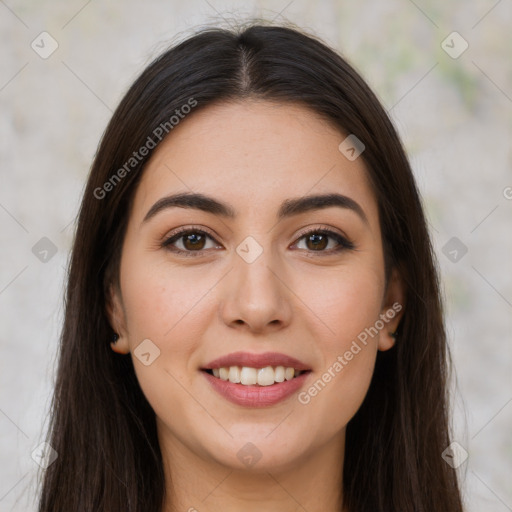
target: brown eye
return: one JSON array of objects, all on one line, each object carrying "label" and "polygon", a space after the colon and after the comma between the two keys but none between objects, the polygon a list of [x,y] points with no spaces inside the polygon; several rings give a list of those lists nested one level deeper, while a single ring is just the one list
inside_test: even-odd
[{"label": "brown eye", "polygon": [[183,242],[184,247],[188,250],[203,249],[205,244],[205,236],[201,234],[196,233],[193,233],[182,236]]},{"label": "brown eye", "polygon": [[318,233],[314,233],[306,236],[306,244],[310,250],[321,250],[326,248],[328,244],[328,237],[324,234]]},{"label": "brown eye", "polygon": [[317,229],[304,233],[296,244],[298,246],[304,241],[305,247],[297,247],[300,249],[304,249],[313,252],[330,254],[347,249],[354,249],[355,247],[353,243],[334,231],[322,229],[323,230]]},{"label": "brown eye", "polygon": [[179,232],[167,239],[162,243],[162,247],[174,252],[189,255],[195,255],[191,253],[198,253],[198,255],[204,250],[220,247],[209,234],[201,230],[195,229],[186,229]]}]

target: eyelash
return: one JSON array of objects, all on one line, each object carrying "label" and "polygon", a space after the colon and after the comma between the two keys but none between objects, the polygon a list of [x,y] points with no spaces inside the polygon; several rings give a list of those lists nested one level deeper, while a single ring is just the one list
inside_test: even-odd
[{"label": "eyelash", "polygon": [[[319,234],[327,236],[334,239],[339,245],[333,249],[316,251],[312,250],[307,252],[316,253],[321,256],[326,256],[339,253],[344,250],[351,250],[355,249],[355,245],[350,241],[338,233],[325,227],[319,227],[302,232],[299,236],[296,243],[311,234]],[[181,239],[186,235],[191,234],[199,234],[207,236],[216,242],[213,236],[209,233],[202,229],[191,227],[181,228],[161,243],[161,247],[180,255],[187,257],[197,257],[204,256],[204,251],[209,249],[204,249],[193,251],[179,249],[171,245],[175,242]]]}]

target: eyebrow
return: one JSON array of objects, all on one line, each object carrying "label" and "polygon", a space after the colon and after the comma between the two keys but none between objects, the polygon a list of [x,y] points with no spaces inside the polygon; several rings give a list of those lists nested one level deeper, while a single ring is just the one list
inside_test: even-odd
[{"label": "eyebrow", "polygon": [[[351,210],[357,214],[368,226],[369,224],[368,219],[361,206],[354,200],[347,196],[336,193],[327,194],[313,195],[296,198],[286,199],[281,205],[278,212],[277,217],[279,221],[287,218],[313,210],[323,209],[331,207],[337,207]],[[235,210],[229,205],[212,197],[199,193],[185,192],[164,197],[158,200],[150,209],[144,218],[143,223],[148,221],[162,211],[166,209],[176,207],[200,210],[209,213],[220,216],[225,218],[234,219],[237,215]]]}]

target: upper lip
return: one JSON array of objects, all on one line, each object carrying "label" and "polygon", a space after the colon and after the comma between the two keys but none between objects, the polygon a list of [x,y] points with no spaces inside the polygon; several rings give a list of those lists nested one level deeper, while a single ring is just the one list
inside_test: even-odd
[{"label": "upper lip", "polygon": [[202,369],[211,369],[223,367],[238,366],[244,367],[261,368],[269,366],[278,366],[289,367],[304,371],[311,368],[301,361],[293,357],[283,354],[275,352],[256,353],[242,352],[235,352],[230,354],[220,357],[206,364]]}]

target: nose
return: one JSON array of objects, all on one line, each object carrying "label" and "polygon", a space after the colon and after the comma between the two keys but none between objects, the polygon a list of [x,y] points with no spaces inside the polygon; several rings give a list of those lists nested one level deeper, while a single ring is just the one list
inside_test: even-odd
[{"label": "nose", "polygon": [[280,330],[289,325],[292,317],[292,308],[290,302],[291,293],[286,284],[286,277],[279,270],[277,262],[273,262],[268,251],[264,251],[254,262],[249,263],[237,255],[234,258],[234,267],[223,282],[223,297],[220,308],[220,314],[223,321],[229,327],[245,330],[252,333],[263,334]]}]

